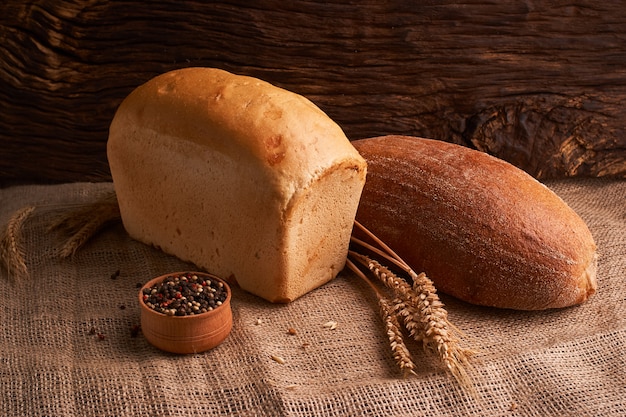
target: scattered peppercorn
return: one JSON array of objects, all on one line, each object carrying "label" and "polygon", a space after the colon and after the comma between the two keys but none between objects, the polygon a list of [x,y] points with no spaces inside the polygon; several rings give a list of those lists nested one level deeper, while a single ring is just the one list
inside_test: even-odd
[{"label": "scattered peppercorn", "polygon": [[151,287],[144,289],[142,298],[146,306],[157,312],[171,316],[182,316],[199,314],[211,311],[221,305],[225,301],[227,294],[226,289],[222,282],[190,273],[185,273],[180,275],[174,275],[166,277],[163,281]]},{"label": "scattered peppercorn", "polygon": [[111,279],[115,280],[116,279],[120,276],[120,272],[121,273],[119,269],[117,270],[111,275]]},{"label": "scattered peppercorn", "polygon": [[141,329],[140,325],[135,324],[135,325],[132,326],[130,330],[130,334],[132,338],[136,338],[138,335]]}]

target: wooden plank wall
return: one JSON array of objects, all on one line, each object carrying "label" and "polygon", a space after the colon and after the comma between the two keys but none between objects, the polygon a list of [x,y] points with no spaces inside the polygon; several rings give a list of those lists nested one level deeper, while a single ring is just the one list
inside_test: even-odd
[{"label": "wooden plank wall", "polygon": [[622,1],[444,1],[368,0],[358,1],[235,1],[165,0],[152,2],[92,0],[4,0],[0,6],[0,186],[14,183],[110,180],[105,152],[108,126],[120,101],[136,86],[161,72],[188,66],[209,66],[258,77],[308,97],[340,124],[350,139],[389,134],[403,134],[447,140],[482,150],[509,161],[539,178],[574,176],[626,176],[626,9]]}]

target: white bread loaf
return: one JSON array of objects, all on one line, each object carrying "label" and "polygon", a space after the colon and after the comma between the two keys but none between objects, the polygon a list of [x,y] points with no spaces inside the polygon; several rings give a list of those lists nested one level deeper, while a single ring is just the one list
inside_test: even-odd
[{"label": "white bread loaf", "polygon": [[496,307],[528,310],[567,307],[584,301],[596,291],[597,252],[594,240],[585,222],[557,195],[525,172],[506,162],[483,153],[450,143],[413,137],[389,136],[352,141],[368,164],[368,177],[356,218],[399,254],[417,272],[426,272],[440,291],[471,303]]},{"label": "white bread loaf", "polygon": [[160,75],[137,88],[121,104],[111,124],[107,149],[110,167],[124,225],[131,237],[154,246],[226,279],[235,280],[243,289],[273,302],[289,302],[334,278],[344,265],[355,215],[366,174],[366,164],[337,124],[306,98],[257,79],[208,68],[187,68]]}]

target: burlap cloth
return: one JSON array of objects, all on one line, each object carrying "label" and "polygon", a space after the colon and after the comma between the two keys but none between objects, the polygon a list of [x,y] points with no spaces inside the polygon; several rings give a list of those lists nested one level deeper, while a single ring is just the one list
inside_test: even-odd
[{"label": "burlap cloth", "polygon": [[[71,260],[59,260],[54,251],[60,237],[46,231],[47,215],[56,205],[88,201],[111,184],[70,184],[54,186],[23,186],[0,190],[0,225],[16,210],[31,203],[43,208],[35,211],[23,234],[31,276],[17,281],[2,270],[0,285],[1,330],[0,335],[0,415],[13,416],[304,416],[390,415],[425,416],[471,415],[482,416],[614,416],[626,414],[626,181],[598,180],[557,180],[548,184],[586,220],[601,251],[598,293],[584,305],[557,311],[521,312],[475,307],[442,295],[453,322],[466,332],[468,342],[481,350],[473,375],[479,400],[470,397],[415,344],[410,346],[419,366],[417,377],[402,378],[396,370],[371,291],[354,276],[345,272],[332,282],[289,305],[273,305],[235,288],[233,297],[234,329],[226,341],[210,352],[185,356],[164,353],[150,346],[140,333],[134,338],[130,329],[139,323],[136,285],[163,273],[194,267],[130,239],[119,225],[100,234]],[[335,331],[323,326],[328,321],[338,322]],[[271,360],[272,354],[285,358],[284,365]],[[295,336],[287,333],[289,327],[297,330]],[[92,328],[104,336],[90,334]],[[111,279],[118,269],[119,278]]]}]

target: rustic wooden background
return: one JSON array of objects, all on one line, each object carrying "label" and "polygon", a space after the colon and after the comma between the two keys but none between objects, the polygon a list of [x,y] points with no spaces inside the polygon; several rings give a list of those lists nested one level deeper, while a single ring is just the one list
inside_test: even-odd
[{"label": "rustic wooden background", "polygon": [[108,126],[118,104],[133,88],[159,73],[186,66],[210,66],[255,76],[309,97],[342,126],[350,139],[389,134],[405,134],[447,140],[473,147],[506,159],[539,178],[574,176],[626,176],[626,8],[623,1],[567,0],[539,1],[409,1],[405,0],[319,1],[235,1],[167,0],[151,2],[104,0],[4,0],[0,5],[0,187],[15,183],[110,180],[105,150]]}]

